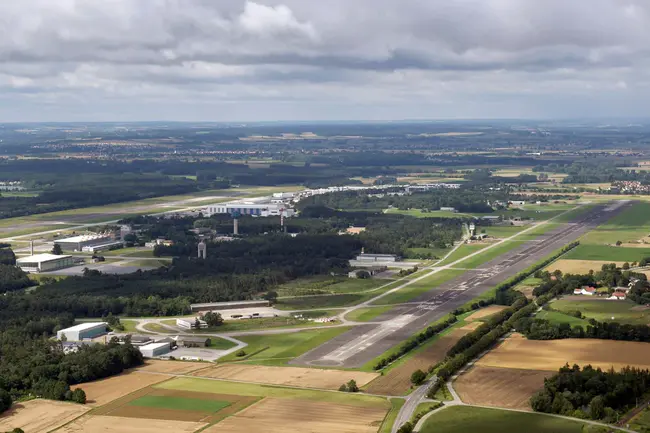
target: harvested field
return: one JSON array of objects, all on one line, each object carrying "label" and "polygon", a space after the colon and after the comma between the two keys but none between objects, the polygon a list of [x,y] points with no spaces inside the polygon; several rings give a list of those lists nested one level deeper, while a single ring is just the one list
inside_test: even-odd
[{"label": "harvested field", "polygon": [[460,328],[462,330],[472,331],[483,325],[483,323],[479,321],[474,321],[476,322],[472,322],[465,325]]},{"label": "harvested field", "polygon": [[146,360],[144,366],[136,368],[136,371],[140,371],[158,373],[181,374],[188,374],[194,371],[208,367],[212,364],[201,362],[175,361],[155,360]]},{"label": "harvested field", "polygon": [[553,373],[546,371],[500,368],[475,366],[455,380],[453,385],[462,401],[469,404],[526,410],[530,410],[529,398],[544,386],[544,378],[550,377]]},{"label": "harvested field", "polygon": [[247,433],[257,431],[262,431],[266,433],[292,433],[296,431],[314,433],[376,433],[386,414],[387,409],[375,408],[366,408],[323,402],[267,398],[203,431],[207,433]]},{"label": "harvested field", "polygon": [[11,409],[5,412],[0,415],[0,431],[10,431],[16,428],[20,428],[29,433],[44,433],[55,429],[66,423],[71,421],[88,411],[90,407],[73,403],[39,399],[14,404]]},{"label": "harvested field", "polygon": [[91,406],[100,406],[110,402],[133,392],[168,379],[172,376],[165,375],[140,373],[136,371],[132,371],[126,373],[92,382],[84,383],[77,386],[85,391],[87,398],[87,403]]},{"label": "harvested field", "polygon": [[583,366],[588,364],[605,369],[612,367],[619,369],[628,365],[645,369],[650,367],[650,344],[637,342],[591,339],[568,339],[539,341],[541,340],[528,340],[520,334],[514,334],[478,361],[476,365],[487,367],[495,367],[551,371],[555,372],[566,363]]},{"label": "harvested field", "polygon": [[194,376],[227,379],[248,382],[276,385],[283,385],[337,390],[341,385],[352,379],[356,381],[359,386],[363,386],[380,375],[376,373],[372,373],[353,371],[333,370],[293,367],[278,367],[247,365],[238,365],[230,364],[200,370],[192,374]]},{"label": "harvested field", "polygon": [[470,322],[477,321],[483,319],[499,312],[509,307],[506,306],[498,305],[491,305],[484,308],[479,309],[467,317],[464,321]]},{"label": "harvested field", "polygon": [[225,394],[208,393],[188,391],[172,390],[148,387],[137,391],[94,410],[93,415],[106,415],[130,418],[141,418],[212,423],[234,414],[258,400],[260,398]]},{"label": "harvested field", "polygon": [[520,287],[516,287],[515,290],[520,292],[528,299],[533,299],[533,293],[534,287],[530,286],[522,286]]},{"label": "harvested field", "polygon": [[459,328],[461,329],[455,329],[446,335],[441,337],[406,361],[391,369],[386,373],[373,381],[365,388],[366,392],[375,394],[386,395],[401,395],[407,392],[411,385],[410,377],[415,370],[420,369],[426,372],[429,367],[444,359],[448,350],[464,335],[472,331],[469,329]]},{"label": "harvested field", "polygon": [[67,425],[57,430],[57,433],[94,433],[98,432],[107,433],[158,433],[162,432],[169,433],[192,433],[206,425],[205,423],[162,420],[130,418],[125,418],[110,416],[86,415]]},{"label": "harvested field", "polygon": [[591,270],[597,272],[601,270],[603,264],[607,264],[616,263],[617,266],[622,266],[624,262],[616,261],[590,260],[560,259],[548,266],[545,270],[552,272],[556,270],[562,271],[562,273],[581,274],[587,274]]}]

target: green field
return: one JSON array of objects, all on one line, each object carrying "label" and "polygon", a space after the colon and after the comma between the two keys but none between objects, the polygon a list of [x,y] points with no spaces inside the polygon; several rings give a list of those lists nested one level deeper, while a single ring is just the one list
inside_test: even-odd
[{"label": "green field", "polygon": [[563,323],[567,323],[572,326],[582,326],[584,330],[589,323],[588,320],[578,318],[561,312],[555,311],[546,311],[542,310],[535,315],[536,318],[541,319],[547,320],[552,323],[557,324]]},{"label": "green field", "polygon": [[[194,330],[193,333],[217,333],[234,332],[258,330],[286,328],[319,327],[326,326],[327,324],[307,320],[290,316],[281,316],[277,317],[269,317],[254,319],[226,320],[223,325],[216,327],[200,330]],[[175,319],[168,319],[161,321],[164,324],[175,326]]]},{"label": "green field", "polygon": [[131,247],[129,248],[125,248],[114,250],[107,251],[100,253],[104,256],[123,256],[134,257],[149,258],[153,258],[153,249],[144,248],[140,247]]},{"label": "green field", "polygon": [[594,245],[584,244],[581,239],[581,244],[564,255],[562,259],[597,260],[626,261],[631,262],[638,261],[646,257],[650,257],[650,248],[630,248],[602,245]]},{"label": "green field", "polygon": [[462,261],[455,266],[462,268],[466,268],[473,269],[521,245],[520,243],[515,241],[506,241],[482,252],[481,253]]},{"label": "green field", "polygon": [[624,324],[646,324],[650,323],[650,309],[643,309],[643,307],[628,300],[619,301],[613,300],[575,300],[561,299],[550,304],[552,308],[561,312],[580,310],[586,318],[592,318],[604,322],[616,322]]},{"label": "green field", "polygon": [[392,431],[392,427],[402,407],[405,403],[405,400],[400,398],[390,398],[391,408],[384,420],[378,433],[389,433]]},{"label": "green field", "polygon": [[357,294],[341,294],[337,295],[308,296],[289,298],[279,298],[275,306],[275,307],[282,310],[292,310],[332,308],[351,306],[355,305],[369,298],[369,295]]},{"label": "green field", "polygon": [[299,399],[328,402],[365,407],[380,407],[388,409],[390,405],[385,398],[358,394],[309,390],[262,385],[210,380],[196,378],[177,378],[157,384],[155,388],[236,395],[293,399]]},{"label": "green field", "polygon": [[438,210],[434,211],[424,212],[420,209],[415,209],[403,210],[395,208],[391,208],[383,211],[386,213],[395,214],[399,214],[411,216],[419,218],[472,218],[476,214],[460,213],[461,212],[442,211]]},{"label": "green field", "polygon": [[210,344],[207,348],[218,350],[227,350],[232,348],[236,346],[236,344],[229,340],[224,339],[222,338],[211,336],[210,339]]},{"label": "green field", "polygon": [[341,277],[320,276],[315,277],[301,278],[284,284],[278,287],[277,293],[280,297],[293,296],[299,296],[325,294],[345,294],[350,293],[363,292],[374,289],[383,285],[391,283],[391,280],[379,279],[374,278],[364,279]]},{"label": "green field", "polygon": [[650,235],[650,203],[642,202],[637,202],[583,237],[582,242],[601,245],[614,244],[618,241],[625,242],[636,242],[640,239]]},{"label": "green field", "polygon": [[473,244],[462,244],[452,253],[445,259],[436,264],[436,266],[440,266],[449,264],[466,256],[481,250],[489,246],[491,244],[483,243],[475,243]]},{"label": "green field", "polygon": [[419,432],[424,433],[466,433],[470,432],[491,433],[519,432],[526,433],[563,433],[606,432],[607,430],[594,429],[584,430],[587,426],[578,420],[574,421],[540,414],[505,411],[497,409],[489,409],[464,406],[451,406],[435,413],[428,418]]},{"label": "green field", "polygon": [[211,400],[207,400],[192,398],[188,398],[168,396],[146,395],[128,403],[131,406],[148,407],[153,408],[179,410],[190,410],[208,412],[216,412],[230,405],[232,403],[225,401]]},{"label": "green field", "polygon": [[345,316],[345,319],[352,321],[363,322],[371,321],[377,317],[393,308],[394,307],[388,306],[383,306],[381,307],[376,307],[360,308],[352,311]]},{"label": "green field", "polygon": [[265,335],[249,335],[237,337],[237,339],[249,344],[244,349],[246,357],[239,357],[235,354],[231,354],[221,359],[220,362],[244,360],[254,363],[262,363],[272,365],[280,365],[285,364],[289,361],[347,331],[351,328],[349,327],[335,327],[337,328],[310,330],[283,334]]},{"label": "green field", "polygon": [[650,409],[646,408],[641,412],[631,419],[629,423],[629,428],[635,431],[642,433],[650,433]]},{"label": "green field", "polygon": [[373,303],[375,305],[385,305],[402,303],[407,302],[429,291],[433,288],[464,273],[466,271],[445,269],[419,281],[414,282],[399,290],[381,298]]},{"label": "green field", "polygon": [[485,233],[491,237],[498,238],[504,238],[512,236],[520,232],[526,228],[525,226],[514,226],[511,225],[507,226],[487,226],[485,227],[481,226],[477,227],[477,233]]}]

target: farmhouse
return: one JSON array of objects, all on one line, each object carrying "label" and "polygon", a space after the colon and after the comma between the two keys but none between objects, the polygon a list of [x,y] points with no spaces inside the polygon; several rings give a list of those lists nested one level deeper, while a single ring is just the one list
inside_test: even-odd
[{"label": "farmhouse", "polygon": [[593,287],[587,286],[583,286],[583,287],[578,289],[574,289],[574,295],[584,295],[593,296],[597,290]]},{"label": "farmhouse", "polygon": [[91,339],[102,335],[107,332],[107,322],[89,322],[76,325],[72,327],[60,330],[57,333],[57,339],[61,340],[65,338],[68,341],[80,341],[86,339]]},{"label": "farmhouse", "polygon": [[24,271],[36,273],[56,270],[69,267],[74,265],[75,261],[73,257],[69,255],[38,254],[26,257],[18,258],[16,261],[16,265]]},{"label": "farmhouse", "polygon": [[612,295],[607,299],[616,300],[624,300],[626,299],[626,295],[625,292],[616,291],[612,293]]}]

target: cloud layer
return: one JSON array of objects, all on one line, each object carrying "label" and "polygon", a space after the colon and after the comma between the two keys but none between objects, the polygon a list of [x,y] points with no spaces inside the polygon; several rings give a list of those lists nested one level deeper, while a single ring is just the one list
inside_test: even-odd
[{"label": "cloud layer", "polygon": [[0,121],[33,120],[227,120],[460,118],[465,117],[554,117],[643,116],[650,91],[650,3],[644,0],[408,0],[282,0],[237,1],[233,0],[23,0],[0,2]]}]

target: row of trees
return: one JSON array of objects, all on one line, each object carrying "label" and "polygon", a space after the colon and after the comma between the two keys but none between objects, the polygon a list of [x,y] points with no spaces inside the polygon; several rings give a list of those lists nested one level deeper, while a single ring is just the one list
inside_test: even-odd
[{"label": "row of trees", "polygon": [[627,367],[617,372],[612,369],[603,372],[600,368],[595,369],[590,365],[580,368],[577,364],[570,368],[568,364],[554,376],[545,380],[544,389],[531,397],[530,402],[534,411],[558,414],[580,418],[588,418],[610,422],[616,422],[619,415],[634,407],[638,398],[644,397],[650,389],[650,371]]}]

